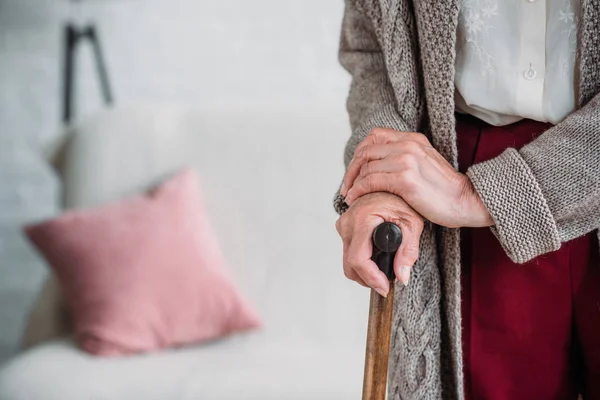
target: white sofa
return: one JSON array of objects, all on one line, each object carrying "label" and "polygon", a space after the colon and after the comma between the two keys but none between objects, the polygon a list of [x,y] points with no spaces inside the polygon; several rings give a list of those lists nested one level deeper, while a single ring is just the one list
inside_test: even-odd
[{"label": "white sofa", "polygon": [[48,281],[31,314],[24,340],[27,349],[0,370],[0,400],[227,400],[360,399],[368,306],[368,291],[345,280],[341,268],[342,246],[333,226],[336,218],[331,199],[343,173],[342,152],[349,130],[344,109],[307,109],[201,110],[173,107],[143,107],[106,111],[71,128],[58,143],[52,156],[64,186],[64,204],[67,208],[93,206],[140,191],[183,166],[192,165],[198,170],[207,207],[239,289],[253,302],[266,324],[261,331],[235,336],[221,341],[147,355],[118,359],[93,358],[79,351],[70,340],[62,322],[60,297],[52,280]]}]

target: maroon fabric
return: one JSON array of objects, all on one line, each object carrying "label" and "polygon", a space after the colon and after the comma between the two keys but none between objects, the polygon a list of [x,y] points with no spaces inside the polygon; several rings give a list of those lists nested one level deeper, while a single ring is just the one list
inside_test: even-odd
[{"label": "maroon fabric", "polygon": [[[462,229],[462,296],[465,391],[467,400],[489,400],[576,399],[580,390],[586,399],[600,399],[600,257],[595,232],[564,244],[559,250],[539,257],[525,264],[515,264],[507,256],[498,241],[488,228]],[[464,172],[471,164],[481,162],[497,156],[509,147],[521,148],[547,129],[551,125],[529,120],[525,120],[503,127],[493,127],[471,116],[457,115],[457,134],[460,170]]]}]

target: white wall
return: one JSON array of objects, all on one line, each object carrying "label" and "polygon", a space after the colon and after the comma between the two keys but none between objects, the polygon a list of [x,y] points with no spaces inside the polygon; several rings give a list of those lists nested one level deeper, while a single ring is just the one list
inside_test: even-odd
[{"label": "white wall", "polygon": [[[84,7],[74,8],[65,0],[0,0],[0,359],[14,350],[23,315],[43,274],[43,267],[18,234],[18,229],[23,220],[44,216],[56,211],[56,183],[39,156],[38,146],[56,133],[60,125],[60,85],[61,23],[71,16],[83,21],[92,16],[98,23],[116,98],[118,104],[177,102],[210,108],[262,104],[267,109],[273,105],[295,104],[302,113],[303,104],[333,106],[342,110],[349,80],[337,62],[337,49],[343,1],[339,0],[101,0],[84,2]],[[79,116],[92,113],[102,106],[88,47],[79,53],[78,100]],[[347,131],[331,134],[348,135]]]},{"label": "white wall", "polygon": [[[91,0],[82,7],[74,7],[64,0],[0,0],[0,118],[3,128],[38,137],[50,136],[56,129],[59,113],[60,23],[70,15],[86,21],[91,15],[100,28],[116,96],[119,103],[170,101],[207,105],[236,103],[307,102],[342,102],[347,89],[348,78],[336,62],[339,30],[343,0],[304,0],[300,1],[270,0]],[[83,48],[80,55],[79,100],[85,111],[93,111],[98,104],[98,90],[88,48]]]}]

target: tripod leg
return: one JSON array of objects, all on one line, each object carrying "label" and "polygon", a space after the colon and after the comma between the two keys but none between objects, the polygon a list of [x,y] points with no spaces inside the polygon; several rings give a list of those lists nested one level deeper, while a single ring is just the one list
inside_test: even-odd
[{"label": "tripod leg", "polygon": [[94,52],[97,70],[100,79],[101,87],[105,102],[108,105],[112,104],[113,98],[108,75],[106,67],[100,42],[94,26],[90,26],[89,29],[89,36]]},{"label": "tripod leg", "polygon": [[70,24],[64,26],[63,37],[64,54],[63,63],[63,111],[62,109],[63,122],[67,123],[71,121],[73,113],[72,105],[73,107],[74,75],[75,68],[74,63],[75,61],[74,54],[78,38],[78,34],[74,26]]}]

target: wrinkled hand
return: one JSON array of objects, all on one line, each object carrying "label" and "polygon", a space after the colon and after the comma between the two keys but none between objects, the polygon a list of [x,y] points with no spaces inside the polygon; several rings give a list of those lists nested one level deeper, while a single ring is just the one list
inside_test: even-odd
[{"label": "wrinkled hand", "polygon": [[351,205],[360,197],[372,192],[389,192],[401,197],[415,210],[425,218],[439,225],[453,228],[460,227],[481,227],[493,225],[493,220],[467,176],[455,170],[431,145],[425,136],[419,133],[398,131],[378,128],[373,130],[356,148],[354,157],[348,167],[341,191],[347,204]]},{"label": "wrinkled hand", "polygon": [[424,226],[423,218],[404,201],[396,195],[380,192],[365,195],[354,201],[352,205],[336,222],[336,228],[343,241],[343,258],[344,272],[346,277],[359,283],[364,286],[373,288],[385,298],[389,290],[389,282],[386,276],[371,259],[373,249],[372,235],[376,227],[383,222],[391,222],[396,224],[402,229],[403,239],[394,259],[394,270],[396,275],[401,282],[408,284],[411,268],[418,258],[420,237]]}]

